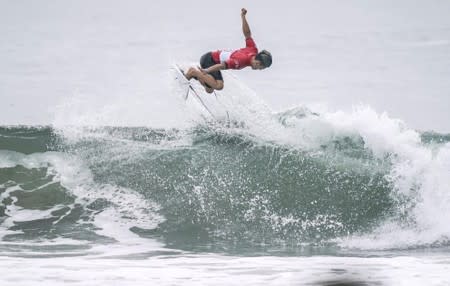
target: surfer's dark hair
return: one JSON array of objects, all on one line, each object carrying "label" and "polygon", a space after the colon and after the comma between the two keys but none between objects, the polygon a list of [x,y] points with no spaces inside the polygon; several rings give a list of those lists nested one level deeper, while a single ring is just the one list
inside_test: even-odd
[{"label": "surfer's dark hair", "polygon": [[263,50],[257,54],[255,58],[256,60],[260,61],[265,68],[270,67],[272,63],[272,57],[271,53],[266,50]]}]

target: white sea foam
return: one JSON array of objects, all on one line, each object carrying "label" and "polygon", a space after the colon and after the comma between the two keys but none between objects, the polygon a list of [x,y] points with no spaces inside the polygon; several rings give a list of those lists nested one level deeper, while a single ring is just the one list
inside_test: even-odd
[{"label": "white sea foam", "polygon": [[333,285],[339,282],[358,285],[447,285],[448,281],[443,274],[450,272],[450,262],[448,258],[440,256],[377,258],[339,257],[318,256],[314,257],[243,257],[212,255],[161,255],[138,260],[123,259],[74,257],[45,259],[18,259],[7,257],[0,258],[0,267],[10,269],[3,273],[0,279],[2,285],[60,285],[69,282],[73,285],[109,285],[113,284],[128,285],[267,285]]}]

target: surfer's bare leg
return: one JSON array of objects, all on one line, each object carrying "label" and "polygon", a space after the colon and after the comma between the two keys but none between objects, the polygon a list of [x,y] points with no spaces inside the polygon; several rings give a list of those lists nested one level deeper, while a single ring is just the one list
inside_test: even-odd
[{"label": "surfer's bare leg", "polygon": [[206,92],[210,94],[214,92],[214,88],[212,88],[203,81],[201,79],[197,80],[201,83],[204,88]]},{"label": "surfer's bare leg", "polygon": [[[206,91],[210,93],[214,90],[222,90],[224,85],[223,81],[214,79],[215,78],[211,75],[207,73],[202,72],[199,70],[195,68],[191,67],[192,68],[189,68],[186,74],[186,78],[189,80],[193,78],[195,78],[204,86]],[[207,84],[213,90],[209,92],[210,89],[205,85]]]}]

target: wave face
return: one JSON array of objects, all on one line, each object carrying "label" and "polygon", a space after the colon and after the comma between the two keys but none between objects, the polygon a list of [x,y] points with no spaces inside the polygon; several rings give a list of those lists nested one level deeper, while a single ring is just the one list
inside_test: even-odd
[{"label": "wave face", "polygon": [[[347,129],[342,114],[320,115],[322,121],[340,122],[333,127],[333,136],[320,135],[315,146],[295,145],[260,137],[241,126],[198,125],[188,129],[162,129],[119,127],[80,127],[67,133],[48,127],[4,127],[0,129],[0,176],[2,239],[6,241],[65,239],[92,243],[119,240],[127,231],[144,238],[155,238],[172,248],[201,251],[250,252],[283,250],[296,251],[313,248],[323,251],[335,248],[407,248],[447,244],[450,231],[445,218],[432,216],[448,212],[446,203],[449,199],[448,159],[450,155],[448,135],[425,133],[413,144],[395,138],[406,134],[389,134],[392,147],[373,134],[360,132],[352,122],[352,133]],[[317,115],[291,110],[275,115],[280,127],[290,132],[303,126],[305,118],[316,119]]]}]

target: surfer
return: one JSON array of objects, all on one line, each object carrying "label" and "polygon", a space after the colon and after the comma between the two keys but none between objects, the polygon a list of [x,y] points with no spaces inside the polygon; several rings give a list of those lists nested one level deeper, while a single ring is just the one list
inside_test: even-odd
[{"label": "surfer", "polygon": [[258,50],[252,37],[249,25],[246,19],[247,10],[243,7],[241,10],[242,28],[245,37],[246,47],[234,51],[220,50],[209,52],[203,55],[200,60],[200,66],[196,68],[194,67],[189,68],[185,75],[188,80],[193,78],[198,80],[205,88],[206,92],[211,93],[215,90],[222,90],[224,86],[224,81],[220,70],[229,69],[241,69],[250,66],[255,70],[261,70],[271,66],[272,62],[272,56],[268,51],[264,50],[258,53]]}]

